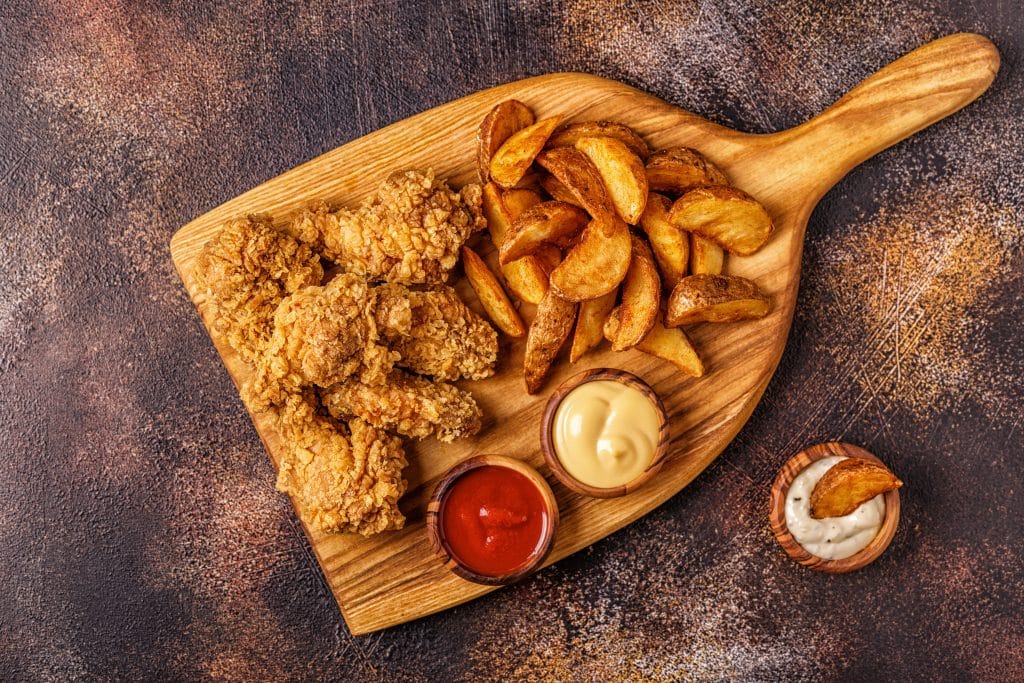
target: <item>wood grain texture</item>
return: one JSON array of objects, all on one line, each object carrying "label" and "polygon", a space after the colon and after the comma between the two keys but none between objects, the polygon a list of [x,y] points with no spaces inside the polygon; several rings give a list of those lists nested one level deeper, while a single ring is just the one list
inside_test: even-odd
[{"label": "wood grain texture", "polygon": [[[554,74],[521,81],[471,95],[377,131],[300,166],[228,202],[183,227],[172,239],[171,252],[180,275],[209,328],[204,305],[191,277],[191,266],[201,247],[226,219],[252,211],[268,212],[281,222],[313,199],[352,206],[370,192],[390,169],[431,166],[458,186],[473,179],[475,126],[496,102],[515,96],[542,117],[562,114],[575,120],[608,119],[624,122],[638,130],[654,148],[685,144],[700,149],[739,186],[765,204],[777,225],[776,234],[757,255],[729,260],[728,272],[755,280],[776,303],[765,319],[740,325],[698,326],[691,335],[709,370],[702,379],[683,378],[669,365],[635,352],[592,354],[576,366],[561,365],[549,381],[552,387],[575,371],[598,366],[624,366],[644,378],[662,397],[672,421],[670,453],[659,475],[635,495],[596,501],[555,486],[563,523],[548,563],[578,551],[656,507],[695,478],[733,438],[757,404],[781,356],[795,306],[803,236],[808,216],[823,193],[862,160],[968,104],[989,86],[999,66],[998,54],[990,42],[979,36],[962,34],[940,39],[909,54],[865,81],[821,115],[794,129],[771,135],[750,135],[725,129],[620,83],[582,74]],[[492,589],[467,582],[446,570],[434,556],[422,527],[429,491],[447,468],[474,453],[493,452],[515,455],[544,470],[535,431],[546,397],[525,395],[518,372],[522,346],[514,343],[491,380],[468,384],[489,418],[478,438],[449,446],[428,442],[410,446],[409,490],[402,504],[410,519],[404,530],[367,539],[345,535],[308,535],[352,633],[373,631],[456,605]],[[214,340],[236,385],[243,383],[248,369],[224,344]],[[253,415],[254,423],[275,462],[281,445],[265,416]],[[470,300],[464,282],[459,291]]]},{"label": "wood grain texture", "polygon": [[896,532],[900,517],[900,500],[898,489],[884,493],[885,517],[878,533],[867,546],[850,557],[834,560],[827,560],[811,554],[798,543],[789,530],[785,517],[785,505],[787,493],[795,478],[810,464],[828,457],[860,458],[884,464],[873,454],[855,445],[839,442],[830,442],[812,446],[796,454],[786,462],[773,483],[770,494],[769,519],[772,530],[783,549],[792,559],[813,570],[834,574],[846,573],[860,569],[875,561],[888,547]]}]

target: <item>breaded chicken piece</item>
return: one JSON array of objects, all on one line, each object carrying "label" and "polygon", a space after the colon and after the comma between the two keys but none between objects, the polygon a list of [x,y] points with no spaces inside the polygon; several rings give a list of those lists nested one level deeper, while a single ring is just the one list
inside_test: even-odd
[{"label": "breaded chicken piece", "polygon": [[317,413],[317,401],[311,390],[289,396],[285,404],[278,412],[278,422],[286,454],[279,464],[277,489],[292,496],[302,518],[314,530],[327,533],[353,531],[366,536],[403,527],[405,519],[397,506],[408,484],[401,475],[407,463],[400,439],[355,418],[345,425]]},{"label": "breaded chicken piece", "polygon": [[193,276],[211,313],[213,331],[227,342],[246,362],[256,362],[268,345],[273,331],[274,311],[285,297],[301,288],[319,284],[324,276],[319,257],[310,247],[274,229],[265,217],[251,216],[228,222],[204,247],[197,259]]},{"label": "breaded chicken piece", "polygon": [[320,395],[324,405],[333,416],[340,419],[355,416],[376,427],[414,438],[424,438],[433,434],[444,443],[475,434],[480,430],[482,413],[471,394],[447,383],[431,381],[396,370],[389,375],[385,384],[373,386],[350,380],[322,390]]},{"label": "breaded chicken piece", "polygon": [[[389,347],[401,356],[395,364],[443,382],[461,378],[482,379],[493,375],[498,350],[497,333],[485,320],[471,310],[461,301],[453,288],[445,286],[423,291],[412,291],[397,285],[383,285],[376,288],[376,318]],[[404,311],[408,302],[408,314]]]},{"label": "breaded chicken piece", "polygon": [[362,275],[369,279],[410,284],[442,284],[458,261],[460,248],[472,232],[487,227],[482,212],[482,191],[478,185],[467,185],[459,194],[451,190],[445,182],[436,178],[432,170],[422,171],[401,171],[394,173],[355,211],[344,209],[333,211],[322,205],[313,207],[299,214],[288,229],[290,234],[312,245],[348,272]]},{"label": "breaded chicken piece", "polygon": [[316,385],[327,387],[352,378],[367,384],[379,384],[385,381],[399,355],[378,342],[377,324],[370,305],[371,289],[363,278],[351,274],[342,274],[331,280],[327,285],[307,287],[286,298],[279,306],[274,317],[274,331],[266,352],[257,360],[255,375],[244,389],[243,397],[253,410],[262,411],[272,406],[283,404],[289,394],[295,393],[305,386]]}]

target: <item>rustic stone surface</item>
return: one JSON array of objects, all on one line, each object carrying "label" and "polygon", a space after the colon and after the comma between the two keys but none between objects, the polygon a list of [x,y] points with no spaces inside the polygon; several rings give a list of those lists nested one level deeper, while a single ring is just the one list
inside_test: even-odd
[{"label": "rustic stone surface", "polygon": [[[824,9],[811,2],[566,2],[466,10],[449,1],[404,8],[395,3],[170,3],[52,0],[6,2],[0,13],[0,514],[0,676],[6,680],[108,678],[408,680],[821,679],[1021,679],[1024,675],[1022,490],[1024,262],[1022,15],[1011,3],[851,1]],[[827,195],[809,224],[801,296],[786,355],[761,404],[734,444],[692,485],[648,517],[524,583],[431,618],[358,639],[350,636],[285,499],[274,492],[271,465],[169,261],[168,239],[187,220],[300,162],[395,120],[484,87],[545,71],[580,70],[617,78],[737,129],[767,131],[790,126],[816,113],[866,75],[924,41],[959,29],[986,33],[1001,49],[1005,64],[991,91],[973,106],[863,165]],[[787,560],[767,528],[767,491],[778,468],[795,450],[830,437],[859,443],[889,462],[904,481],[902,525],[888,553],[866,570],[839,578],[810,572]]]}]

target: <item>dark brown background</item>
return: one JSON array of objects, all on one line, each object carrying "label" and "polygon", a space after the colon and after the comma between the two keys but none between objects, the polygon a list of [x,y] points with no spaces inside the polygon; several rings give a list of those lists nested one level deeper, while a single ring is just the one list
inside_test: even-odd
[{"label": "dark brown background", "polygon": [[[496,4],[470,13],[453,3],[229,2],[201,5],[103,0],[21,1],[0,7],[0,677],[5,679],[166,678],[391,680],[832,679],[1024,679],[1022,411],[1024,145],[1023,14],[1017,2],[745,2]],[[780,130],[815,114],[866,75],[924,41],[960,29],[993,37],[1005,60],[996,84],[978,103],[858,168],[825,198],[809,225],[801,295],[788,349],[762,403],[738,438],[694,484],[650,516],[522,584],[418,623],[359,638],[350,637],[235,392],[171,265],[167,241],[179,225],[260,182],[371,130],[480,88],[551,70],[583,70],[623,80],[724,124],[750,131]],[[768,485],[784,460],[802,446],[839,437],[873,449],[905,480],[903,521],[891,549],[872,567],[847,577],[818,575],[788,561],[767,529]]]}]

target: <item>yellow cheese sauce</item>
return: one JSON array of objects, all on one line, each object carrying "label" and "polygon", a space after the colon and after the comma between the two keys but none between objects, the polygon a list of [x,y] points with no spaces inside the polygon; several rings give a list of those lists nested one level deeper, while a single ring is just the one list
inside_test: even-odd
[{"label": "yellow cheese sauce", "polygon": [[597,380],[580,384],[563,398],[555,412],[552,436],[556,456],[568,473],[581,483],[598,488],[610,488],[624,485],[634,480],[651,464],[657,446],[660,428],[660,416],[656,407],[646,395],[634,387],[612,380]]},{"label": "yellow cheese sauce", "polygon": [[827,470],[846,457],[835,456],[821,459],[806,467],[794,480],[788,490],[785,507],[786,525],[796,541],[811,554],[826,560],[845,559],[864,549],[878,533],[884,520],[885,510],[884,496],[880,494],[862,504],[850,514],[842,517],[815,519],[810,514],[810,497],[816,485]]}]

